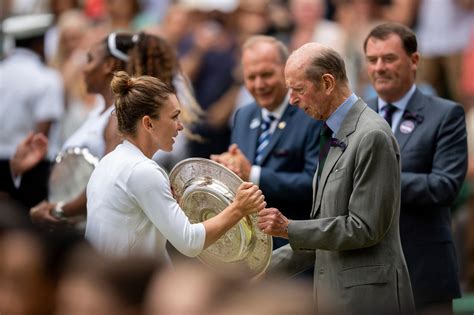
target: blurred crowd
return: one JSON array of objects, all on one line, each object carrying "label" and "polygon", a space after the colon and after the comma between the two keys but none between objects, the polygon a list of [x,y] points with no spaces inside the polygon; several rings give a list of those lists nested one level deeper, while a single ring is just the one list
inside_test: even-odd
[{"label": "blurred crowd", "polygon": [[[98,94],[89,93],[82,77],[89,49],[112,32],[135,33],[141,32],[161,36],[175,50],[182,73],[190,80],[196,101],[200,107],[199,120],[190,126],[189,140],[180,155],[154,157],[168,171],[179,161],[187,157],[205,157],[226,151],[229,145],[234,110],[254,100],[244,86],[239,60],[242,43],[251,36],[261,34],[273,36],[285,43],[291,52],[307,42],[315,41],[334,47],[344,58],[352,91],[366,100],[376,95],[366,75],[363,41],[371,28],[383,21],[394,21],[409,26],[417,33],[421,58],[418,71],[417,85],[422,91],[456,101],[464,105],[468,130],[469,168],[464,186],[458,198],[453,215],[453,227],[459,258],[461,283],[465,291],[474,291],[474,142],[474,0],[2,0],[0,10],[1,20],[10,16],[38,13],[53,13],[54,21],[44,37],[44,62],[59,80],[60,92],[51,96],[56,107],[46,131],[49,141],[49,159],[53,159],[65,142],[87,118],[88,114],[106,101]],[[80,236],[64,231],[57,231],[53,234],[39,231],[14,213],[0,208],[0,314],[307,314],[311,313],[311,290],[306,282],[270,282],[265,280],[250,282],[237,271],[218,276],[199,265],[187,262],[178,264],[173,271],[156,261],[134,257],[126,261],[113,260],[95,254]],[[14,118],[0,111],[0,159],[8,159],[14,152],[14,147],[3,145],[19,132],[8,133],[8,122]],[[0,32],[1,59],[6,58],[14,45]],[[5,102],[7,91],[1,88],[9,80],[0,63],[0,103]],[[270,296],[273,303],[265,304]],[[25,135],[32,130],[21,130]]]}]

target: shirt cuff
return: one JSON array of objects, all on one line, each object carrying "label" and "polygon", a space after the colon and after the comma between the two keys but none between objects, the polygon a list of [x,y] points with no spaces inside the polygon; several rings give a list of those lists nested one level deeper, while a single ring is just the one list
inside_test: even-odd
[{"label": "shirt cuff", "polygon": [[256,165],[252,165],[249,177],[249,180],[253,183],[258,186],[260,181],[261,170],[261,166]]},{"label": "shirt cuff", "polygon": [[13,184],[16,189],[19,189],[20,185],[21,185],[22,175],[19,175],[15,176],[12,169],[10,168],[11,179],[12,179]]}]

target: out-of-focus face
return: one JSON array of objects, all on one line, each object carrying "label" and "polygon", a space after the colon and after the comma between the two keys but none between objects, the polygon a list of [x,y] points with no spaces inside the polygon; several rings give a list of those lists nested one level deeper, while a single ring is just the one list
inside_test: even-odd
[{"label": "out-of-focus face", "polygon": [[238,9],[236,11],[236,20],[238,28],[240,33],[248,36],[260,34],[264,33],[268,29],[269,25],[269,19],[267,3],[266,1],[258,0],[260,1],[250,0],[240,0]]},{"label": "out-of-focus face", "polygon": [[50,282],[45,274],[44,265],[44,253],[40,242],[35,235],[30,235],[24,232],[12,232],[3,237],[0,241],[0,312],[7,314],[27,315],[30,314],[49,314],[51,311],[54,293]]},{"label": "out-of-focus face", "polygon": [[78,28],[72,27],[70,27],[63,30],[61,35],[61,39],[66,55],[69,56],[75,51],[79,49],[84,37],[84,34],[82,30]]},{"label": "out-of-focus face", "polygon": [[408,55],[403,48],[402,41],[398,35],[393,34],[384,40],[370,38],[367,43],[366,50],[367,71],[371,82],[378,95],[387,102],[395,102],[405,95],[414,83],[415,81],[417,65],[419,58],[419,54],[415,53]]},{"label": "out-of-focus face", "polygon": [[326,120],[330,115],[330,107],[328,101],[328,97],[324,88],[322,81],[317,84],[307,79],[303,67],[299,67],[293,63],[288,63],[285,69],[286,86],[287,86],[290,92],[290,104],[294,105],[305,111],[306,114],[317,120]]},{"label": "out-of-focus face", "polygon": [[108,0],[106,3],[106,9],[108,13],[112,18],[119,19],[127,19],[132,20],[134,16],[137,12],[136,11],[136,0]]},{"label": "out-of-focus face", "polygon": [[116,299],[103,288],[98,285],[95,280],[90,278],[90,276],[73,275],[69,275],[62,278],[57,291],[56,311],[54,315],[64,315],[73,314],[77,315],[100,314],[120,314],[121,306],[122,306]]},{"label": "out-of-focus face", "polygon": [[110,74],[110,70],[106,66],[106,62],[107,54],[103,45],[100,43],[93,46],[87,54],[87,60],[86,64],[83,69],[84,79],[88,93],[101,93],[104,89],[104,85],[109,86],[111,77]]},{"label": "out-of-focus face", "polygon": [[282,62],[275,46],[268,43],[259,43],[243,51],[242,62],[245,86],[255,99],[260,106],[271,111],[277,108],[283,101],[286,95],[287,91],[285,84],[284,73],[284,65]]},{"label": "out-of-focus face", "polygon": [[323,17],[324,13],[324,2],[321,0],[291,0],[290,3],[290,10],[293,17],[294,22],[298,25],[302,27],[307,27],[312,26]]},{"label": "out-of-focus face", "polygon": [[154,128],[153,133],[153,142],[156,146],[156,150],[162,150],[168,152],[172,150],[175,139],[179,132],[179,131],[183,130],[183,126],[179,119],[179,116],[181,112],[179,103],[175,95],[173,94],[168,97],[168,101],[164,104],[160,110],[158,119],[152,119]]}]

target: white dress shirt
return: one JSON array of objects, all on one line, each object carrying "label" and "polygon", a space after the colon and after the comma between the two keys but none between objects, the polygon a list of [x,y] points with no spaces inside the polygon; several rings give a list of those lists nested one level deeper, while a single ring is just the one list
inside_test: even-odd
[{"label": "white dress shirt", "polygon": [[[289,101],[289,94],[287,94],[282,102],[275,110],[271,112],[264,108],[261,109],[262,117],[268,117],[271,113],[275,117],[270,126],[270,132],[272,135],[276,128],[288,105]],[[249,180],[258,186],[260,182],[261,167],[260,165],[252,165],[251,170],[249,176]],[[254,161],[249,161],[252,162]]]},{"label": "white dress shirt", "polygon": [[128,141],[124,141],[113,151],[105,156],[94,171],[87,186],[87,216],[86,237],[100,252],[115,256],[124,256],[137,253],[153,256],[168,257],[165,246],[166,239],[178,250],[186,256],[196,256],[203,250],[206,234],[203,223],[191,224],[186,216],[173,197],[171,192],[169,179],[165,171],[152,160],[146,157],[138,148]]}]

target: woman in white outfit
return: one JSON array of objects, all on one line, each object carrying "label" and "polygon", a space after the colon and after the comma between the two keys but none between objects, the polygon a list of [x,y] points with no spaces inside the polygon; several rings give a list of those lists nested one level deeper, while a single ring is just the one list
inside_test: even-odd
[{"label": "woman in white outfit", "polygon": [[168,152],[172,150],[175,138],[183,128],[179,118],[181,110],[176,96],[170,87],[152,76],[130,77],[126,72],[118,72],[112,81],[111,86],[115,96],[115,103],[118,128],[124,139],[123,143],[102,159],[92,175],[87,187],[87,216],[86,237],[99,252],[114,256],[125,256],[135,253],[163,257],[167,257],[165,245],[167,239],[178,250],[188,256],[195,256],[208,246],[214,242],[243,217],[265,207],[264,197],[258,187],[250,183],[244,183],[240,186],[233,203],[216,216],[202,223],[191,224],[173,197],[168,178],[165,171],[151,159],[156,151],[161,150]]},{"label": "woman in white outfit", "polygon": [[[93,109],[86,120],[76,132],[63,144],[62,151],[74,147],[86,148],[94,155],[101,158],[107,153],[113,150],[121,141],[117,129],[117,124],[115,116],[111,114],[114,108],[114,102],[112,93],[110,89],[110,84],[114,72],[126,69],[128,57],[129,56],[117,47],[117,35],[113,32],[100,42],[92,46],[87,55],[87,62],[83,70],[84,78],[88,93],[99,94],[103,100],[97,107]],[[86,211],[86,196],[85,192],[77,198],[64,204],[60,203],[51,203],[47,201],[42,202],[30,210],[30,215],[34,223],[52,228],[60,226],[68,223],[67,218],[79,215],[85,215]]]}]

